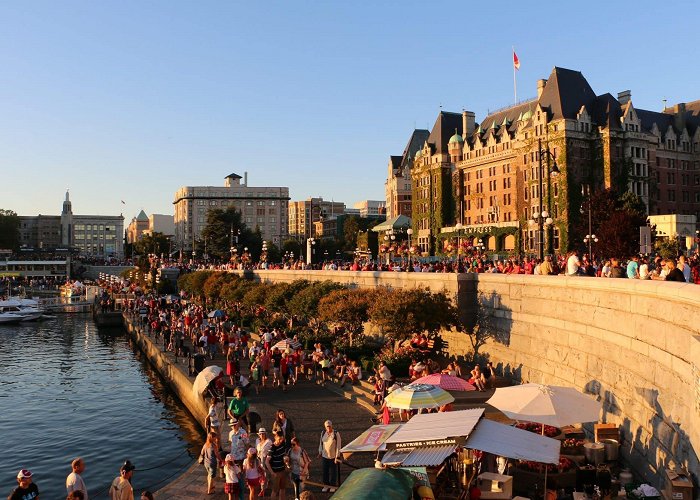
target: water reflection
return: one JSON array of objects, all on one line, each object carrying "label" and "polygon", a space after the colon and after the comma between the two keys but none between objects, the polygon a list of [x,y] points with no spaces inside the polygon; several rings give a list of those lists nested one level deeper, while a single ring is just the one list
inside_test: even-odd
[{"label": "water reflection", "polygon": [[29,468],[34,474],[43,499],[58,499],[64,497],[64,478],[70,471],[70,461],[77,456],[83,456],[87,466],[84,476],[92,499],[107,498],[106,489],[127,457],[140,469],[134,475],[134,485],[137,492],[145,488],[156,489],[190,464],[198,450],[202,437],[192,418],[165,387],[157,375],[132,347],[121,331],[98,331],[88,315],[68,314],[40,324],[0,326],[0,422],[4,452],[0,457],[0,494],[7,495],[15,485],[14,477],[20,468]]}]

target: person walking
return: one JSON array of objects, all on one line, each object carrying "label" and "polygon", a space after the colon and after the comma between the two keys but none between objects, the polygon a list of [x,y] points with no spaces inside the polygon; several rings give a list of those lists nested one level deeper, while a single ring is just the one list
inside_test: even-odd
[{"label": "person walking", "polygon": [[249,491],[249,500],[254,500],[256,496],[255,492],[258,487],[260,488],[259,495],[264,496],[265,480],[264,470],[255,448],[248,448],[247,455],[243,463],[243,469],[244,475]]},{"label": "person walking", "polygon": [[133,472],[136,468],[128,459],[120,468],[120,475],[114,479],[110,487],[109,494],[111,500],[134,500],[133,489],[131,482],[133,476]]},{"label": "person walking", "polygon": [[37,485],[33,481],[33,476],[30,470],[23,469],[18,472],[16,477],[18,485],[7,498],[10,500],[39,500],[39,490]]},{"label": "person walking", "polygon": [[241,427],[239,419],[233,418],[230,422],[232,427],[229,436],[230,444],[231,442],[230,452],[233,457],[235,462],[240,466],[246,455],[246,451],[249,446],[249,437],[247,432]]},{"label": "person walking", "polygon": [[81,476],[85,469],[85,464],[82,458],[78,457],[71,462],[72,472],[66,477],[66,485],[67,495],[75,491],[80,491],[83,495],[83,499],[88,500],[88,495],[86,486]]},{"label": "person walking", "polygon": [[288,454],[290,460],[291,476],[294,489],[294,495],[295,499],[299,498],[303,488],[302,482],[308,478],[309,472],[310,459],[306,451],[300,445],[298,438],[295,437],[291,439],[291,447]]},{"label": "person walking", "polygon": [[285,437],[282,431],[276,431],[274,441],[270,449],[266,462],[266,467],[270,474],[272,486],[271,499],[285,500],[286,496],[287,481],[289,460],[288,453],[289,448],[285,440]]},{"label": "person walking", "polygon": [[200,455],[199,462],[204,465],[207,475],[207,494],[211,494],[215,491],[215,486],[214,482],[218,468],[218,464],[221,460],[219,452],[219,440],[218,435],[214,432],[210,431],[207,435],[207,439],[201,450]]},{"label": "person walking", "polygon": [[221,422],[218,402],[218,398],[215,396],[210,399],[210,403],[207,416],[205,420],[205,427],[207,431],[211,431],[217,433],[220,437],[221,433]]},{"label": "person walking", "polygon": [[231,454],[226,454],[224,465],[225,483],[224,493],[228,495],[228,500],[238,500],[240,494],[242,494],[240,483],[241,481],[241,468],[235,463]]},{"label": "person walking", "polygon": [[250,432],[250,424],[248,416],[249,414],[249,402],[243,395],[243,389],[237,386],[234,392],[234,396],[231,400],[228,407],[228,416],[233,420],[241,420],[248,432]]},{"label": "person walking", "polygon": [[286,412],[282,409],[278,409],[275,420],[273,424],[272,429],[273,433],[280,431],[283,433],[287,446],[290,446],[292,437],[295,437],[295,431],[294,426],[291,420],[286,416]]},{"label": "person walking", "polygon": [[324,485],[323,492],[335,492],[338,481],[338,471],[340,460],[341,438],[339,433],[333,428],[333,424],[329,419],[324,422],[324,430],[321,435],[319,443],[318,456],[322,459],[323,481]]}]

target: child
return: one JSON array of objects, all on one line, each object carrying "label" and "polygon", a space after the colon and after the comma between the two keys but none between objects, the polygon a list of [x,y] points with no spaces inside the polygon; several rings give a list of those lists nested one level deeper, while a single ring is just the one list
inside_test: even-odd
[{"label": "child", "polygon": [[385,394],[385,383],[383,379],[377,376],[374,387],[374,405],[380,405],[383,401]]},{"label": "child", "polygon": [[226,482],[224,491],[228,496],[228,500],[238,499],[239,495],[239,484],[241,476],[241,469],[234,462],[232,455],[228,454],[225,458],[224,471]]},{"label": "child", "polygon": [[249,500],[255,500],[255,489],[260,487],[260,496],[263,496],[265,485],[265,472],[258,457],[256,448],[250,447],[243,462],[243,468],[246,480],[249,490]]}]

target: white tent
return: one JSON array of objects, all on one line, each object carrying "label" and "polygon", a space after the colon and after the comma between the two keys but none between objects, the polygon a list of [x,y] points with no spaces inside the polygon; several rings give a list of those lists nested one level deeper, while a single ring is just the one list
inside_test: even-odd
[{"label": "white tent", "polygon": [[450,439],[463,442],[466,437],[470,434],[483,415],[484,408],[449,412],[417,414],[386,440],[387,445],[420,443],[422,445],[429,445]]},{"label": "white tent", "polygon": [[483,418],[484,408],[450,412],[423,414],[416,415],[386,439],[386,447],[390,450],[385,457],[386,461],[394,463],[399,459],[428,465],[436,460],[435,455],[442,454],[440,462],[460,444],[466,448],[476,449],[509,458],[557,464],[560,456],[560,441]]},{"label": "white tent", "polygon": [[466,448],[475,449],[510,458],[544,463],[559,464],[561,441],[486,419],[482,419],[468,438],[465,445]]}]

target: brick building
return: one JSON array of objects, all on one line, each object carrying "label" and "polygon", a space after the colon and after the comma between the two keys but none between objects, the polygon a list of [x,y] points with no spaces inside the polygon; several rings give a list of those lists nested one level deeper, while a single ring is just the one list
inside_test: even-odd
[{"label": "brick building", "polygon": [[[534,253],[539,244],[537,227],[528,223],[534,216],[546,210],[548,218],[542,244],[547,252],[565,252],[582,236],[572,232],[582,201],[582,187],[627,189],[638,195],[646,205],[649,214],[686,214],[700,216],[700,101],[681,103],[658,112],[634,108],[630,91],[619,92],[616,99],[609,93],[597,95],[580,72],[555,67],[548,79],[537,81],[537,98],[491,113],[476,125],[473,113],[463,112],[459,126],[456,113],[441,113],[422,149],[415,157],[412,169],[414,232],[424,253],[440,252],[440,239],[457,235],[473,245],[480,238],[489,250]],[[549,174],[554,161],[561,172],[557,177]],[[458,131],[448,139],[447,127]],[[540,162],[540,146],[544,152]]]},{"label": "brick building", "polygon": [[386,214],[388,219],[394,218],[400,215],[405,215],[410,218],[412,214],[412,198],[411,175],[411,167],[416,153],[423,145],[430,135],[430,131],[423,129],[415,129],[411,135],[402,155],[398,156],[391,155],[389,159],[387,180],[385,182]]}]

